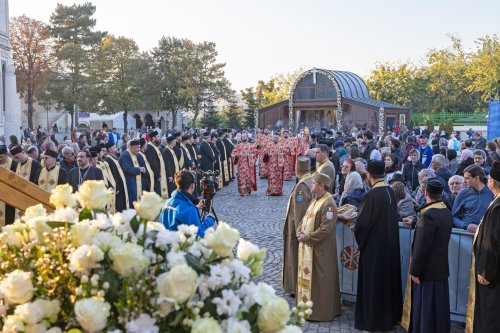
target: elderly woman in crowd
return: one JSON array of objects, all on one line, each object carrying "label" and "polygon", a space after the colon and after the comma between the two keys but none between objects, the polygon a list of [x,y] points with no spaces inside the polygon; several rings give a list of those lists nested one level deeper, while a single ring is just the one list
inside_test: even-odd
[{"label": "elderly woman in crowd", "polygon": [[419,184],[418,179],[418,174],[421,170],[425,169],[425,165],[419,159],[420,155],[418,149],[411,149],[409,153],[408,157],[403,166],[403,174],[407,183],[409,182],[412,191],[415,191]]},{"label": "elderly woman in crowd", "polygon": [[446,168],[447,162],[445,156],[441,154],[436,154],[432,156],[431,163],[431,167],[435,172],[435,176],[445,185],[444,190],[447,193],[449,193],[448,181],[449,179],[452,175],[448,169]]},{"label": "elderly woman in crowd", "polygon": [[356,207],[359,207],[364,196],[366,194],[364,184],[361,175],[355,171],[350,171],[347,176],[344,187],[344,190],[340,198],[340,206],[347,204],[350,204]]},{"label": "elderly woman in crowd", "polygon": [[435,178],[435,174],[434,170],[430,169],[422,169],[418,174],[418,182],[419,186],[415,191],[412,196],[413,197],[416,204],[418,207],[418,203],[421,202],[425,205],[425,198],[423,192],[425,188],[425,186],[422,187],[422,182],[423,182],[425,178]]},{"label": "elderly woman in crowd", "polygon": [[469,166],[474,164],[473,152],[469,149],[468,150],[467,148],[462,150],[461,161],[459,165],[455,174],[457,175],[464,176],[464,170]]},{"label": "elderly woman in crowd", "polygon": [[404,217],[413,216],[415,213],[414,204],[412,199],[405,187],[404,183],[397,181],[390,184],[391,188],[394,190],[397,202],[397,206],[398,210],[399,220],[402,221]]},{"label": "elderly woman in crowd", "polygon": [[342,196],[345,190],[345,188],[349,174],[356,171],[356,167],[354,161],[351,159],[349,159],[344,161],[341,167],[341,180],[339,186],[338,196]]}]

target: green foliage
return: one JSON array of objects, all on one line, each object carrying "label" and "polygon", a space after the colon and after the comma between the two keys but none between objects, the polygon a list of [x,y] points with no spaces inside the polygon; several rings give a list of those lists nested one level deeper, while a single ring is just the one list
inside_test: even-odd
[{"label": "green foliage", "polygon": [[224,122],[226,127],[231,128],[239,128],[242,126],[243,122],[243,113],[240,106],[239,106],[234,98],[233,98],[228,106],[224,109],[223,114]]},{"label": "green foliage", "polygon": [[244,123],[247,127],[252,128],[256,127],[254,113],[258,108],[258,104],[256,99],[255,96],[254,87],[249,87],[251,88],[246,88],[243,90],[241,90],[241,93],[243,101],[245,101],[246,105],[245,109],[243,110],[244,114]]},{"label": "green foliage", "polygon": [[440,129],[440,130],[444,130],[447,134],[449,134],[453,132],[453,125],[454,127],[453,119],[449,118],[447,119],[439,125]]},{"label": "green foliage", "polygon": [[425,125],[430,132],[434,131],[434,123],[431,117],[425,117]]},{"label": "green foliage", "polygon": [[207,129],[214,129],[218,128],[221,122],[221,120],[220,116],[218,112],[215,108],[214,106],[210,106],[205,112],[200,122],[201,127]]}]

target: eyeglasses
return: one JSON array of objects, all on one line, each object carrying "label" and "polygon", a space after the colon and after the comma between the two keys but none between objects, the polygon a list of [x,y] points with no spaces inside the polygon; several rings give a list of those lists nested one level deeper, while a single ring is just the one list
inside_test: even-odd
[{"label": "eyeglasses", "polygon": [[456,182],[450,182],[449,185],[459,185],[464,184],[462,182],[458,182],[454,181]]}]

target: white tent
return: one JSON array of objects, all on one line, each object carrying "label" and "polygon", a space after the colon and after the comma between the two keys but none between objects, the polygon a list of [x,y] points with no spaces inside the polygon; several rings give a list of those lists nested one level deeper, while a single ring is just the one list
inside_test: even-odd
[{"label": "white tent", "polygon": [[[113,114],[102,114],[104,115],[94,113],[90,113],[90,117],[84,118],[80,117],[80,123],[86,123],[92,129],[98,129],[102,128],[102,124],[106,123],[109,129],[116,128],[119,133],[124,131],[123,111]],[[129,112],[127,116],[128,127],[133,126],[135,127],[135,119]]]}]

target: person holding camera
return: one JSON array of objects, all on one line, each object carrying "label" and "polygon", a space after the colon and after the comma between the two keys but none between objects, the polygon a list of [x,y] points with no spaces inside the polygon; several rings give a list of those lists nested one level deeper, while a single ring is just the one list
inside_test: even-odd
[{"label": "person holding camera", "polygon": [[200,201],[196,206],[194,201],[195,197],[193,194],[195,190],[195,177],[193,173],[183,169],[175,174],[175,182],[177,189],[173,191],[170,199],[166,201],[165,206],[160,216],[161,223],[169,230],[176,231],[179,225],[194,225],[198,227],[198,236],[204,237],[205,231],[216,223],[215,216],[212,209],[203,221],[200,218],[199,209],[203,209],[204,205],[204,201]]}]

